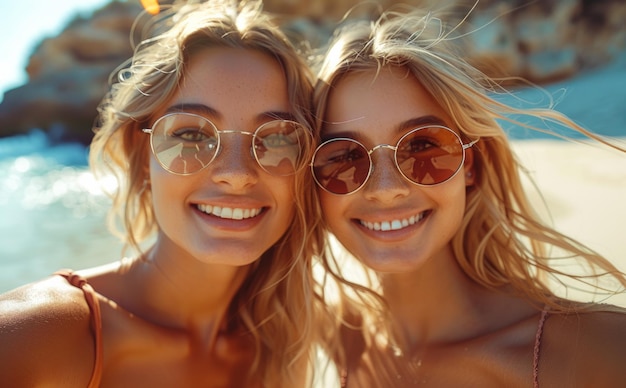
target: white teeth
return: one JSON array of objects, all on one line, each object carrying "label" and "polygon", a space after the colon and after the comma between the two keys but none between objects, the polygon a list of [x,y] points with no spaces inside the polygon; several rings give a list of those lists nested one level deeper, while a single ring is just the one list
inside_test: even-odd
[{"label": "white teeth", "polygon": [[254,209],[232,208],[226,207],[214,206],[202,204],[198,204],[197,207],[199,210],[207,214],[211,214],[218,217],[226,219],[230,219],[239,220],[250,218],[257,216],[261,212],[262,208]]},{"label": "white teeth", "polygon": [[411,217],[407,219],[395,219],[390,221],[376,222],[368,222],[360,220],[360,224],[371,230],[378,231],[388,231],[399,230],[405,228],[418,222],[424,217],[425,213],[423,212],[419,214]]}]

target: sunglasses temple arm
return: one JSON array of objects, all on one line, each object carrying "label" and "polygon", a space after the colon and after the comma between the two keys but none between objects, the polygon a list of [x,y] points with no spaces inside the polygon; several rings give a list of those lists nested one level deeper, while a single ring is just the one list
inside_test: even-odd
[{"label": "sunglasses temple arm", "polygon": [[471,141],[472,142],[466,144],[462,144],[463,149],[465,150],[471,147],[477,143],[480,139],[475,139],[477,140]]}]

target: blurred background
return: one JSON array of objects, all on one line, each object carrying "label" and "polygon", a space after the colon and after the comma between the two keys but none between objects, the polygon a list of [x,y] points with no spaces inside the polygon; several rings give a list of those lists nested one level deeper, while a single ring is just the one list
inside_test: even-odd
[{"label": "blurred background", "polygon": [[[109,203],[85,165],[97,104],[106,92],[110,73],[132,54],[131,27],[143,8],[139,0],[114,1],[108,0],[22,0],[5,4],[0,19],[0,172],[0,292],[43,277],[62,267],[82,268],[119,259],[122,245],[106,230],[105,217]],[[453,23],[468,15],[458,32],[469,34],[465,40],[469,61],[488,74],[497,77],[521,77],[546,89],[557,101],[556,109],[565,113],[594,132],[626,141],[626,23],[626,2],[619,0],[552,0],[530,1],[514,0],[448,1],[408,0],[400,1],[380,0],[356,9],[372,9],[372,4],[385,8],[399,3],[454,10]],[[626,269],[626,250],[622,243],[626,226],[626,156],[590,147],[571,155],[562,142],[515,128],[505,128],[515,142],[521,158],[527,161],[539,184],[548,186],[545,198],[558,228],[589,244]],[[280,15],[283,24],[292,34],[316,47],[323,45],[330,36],[333,27],[358,0],[265,0],[265,8]],[[516,93],[507,102],[519,104],[519,98],[535,104],[548,104],[545,96],[518,83],[510,82],[508,86]],[[544,159],[546,155],[554,155],[548,162]]]}]

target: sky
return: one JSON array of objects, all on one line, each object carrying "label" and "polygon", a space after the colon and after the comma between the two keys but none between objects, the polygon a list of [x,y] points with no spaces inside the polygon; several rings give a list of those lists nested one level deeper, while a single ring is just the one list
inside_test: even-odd
[{"label": "sky", "polygon": [[112,0],[18,0],[4,3],[0,17],[0,76],[0,103],[5,91],[26,83],[27,77],[25,70],[28,60],[33,49],[43,38],[56,36],[77,15],[88,15],[93,11],[100,8]]}]

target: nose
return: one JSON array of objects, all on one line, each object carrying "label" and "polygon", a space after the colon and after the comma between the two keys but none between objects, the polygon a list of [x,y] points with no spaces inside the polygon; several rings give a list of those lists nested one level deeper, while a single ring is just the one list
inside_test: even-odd
[{"label": "nose", "polygon": [[253,185],[258,181],[258,169],[260,168],[251,153],[251,137],[247,134],[233,131],[225,134],[221,134],[219,153],[211,165],[210,172],[212,181],[217,184],[227,185],[236,190],[240,190]]},{"label": "nose", "polygon": [[409,193],[411,184],[402,176],[395,164],[393,157],[393,149],[378,148],[371,154],[373,165],[372,171],[363,189],[367,199],[380,202],[387,203],[399,198],[406,197]]}]

